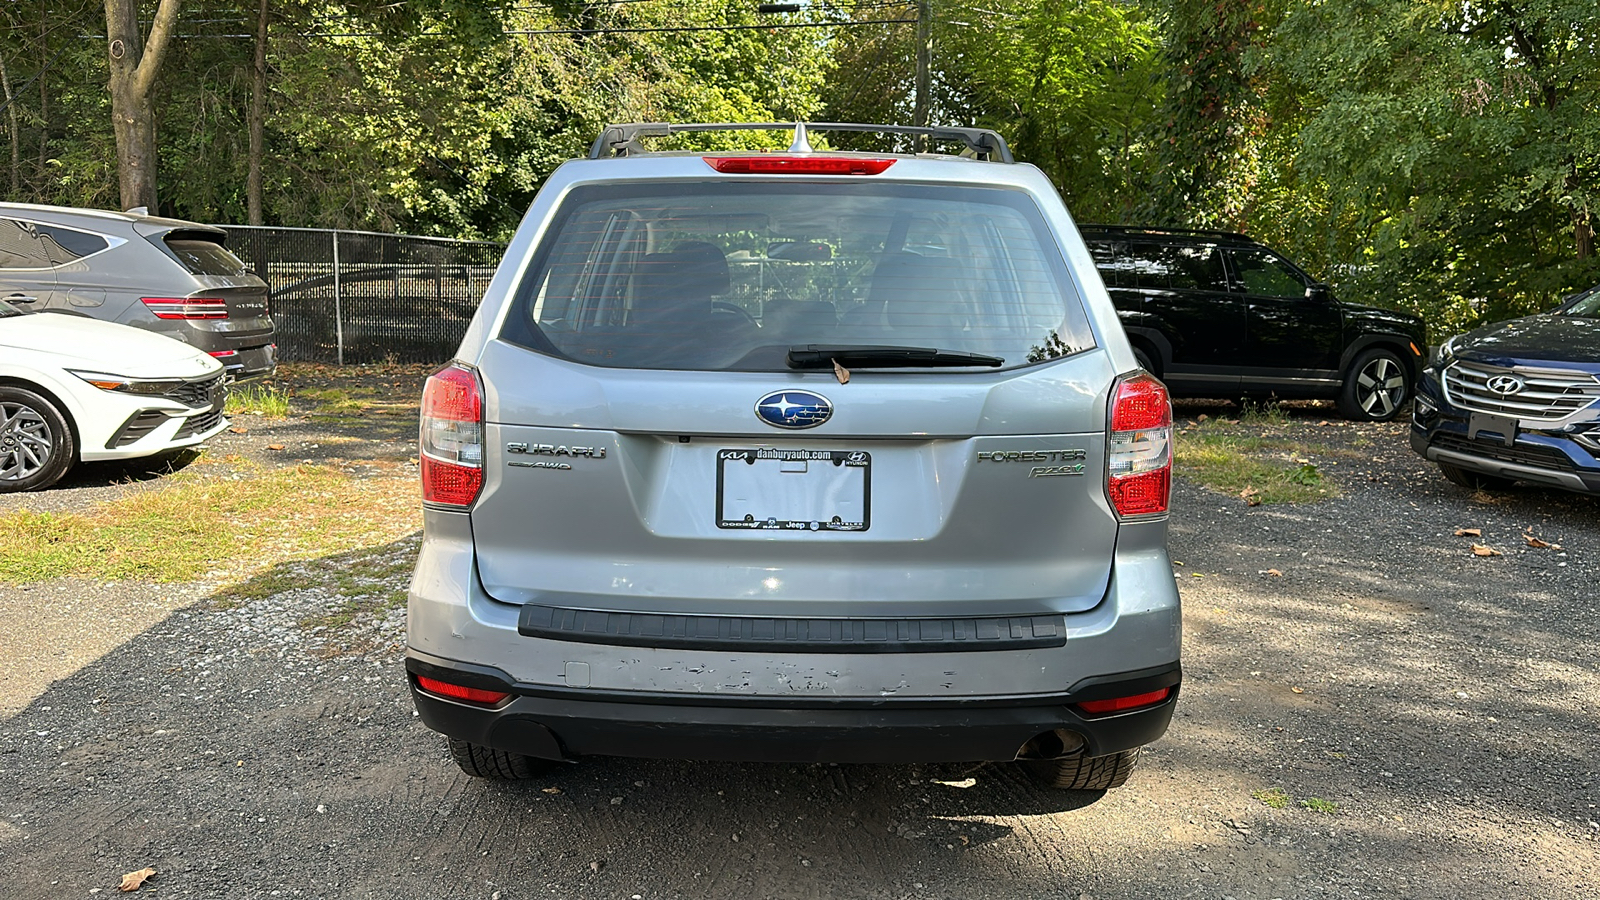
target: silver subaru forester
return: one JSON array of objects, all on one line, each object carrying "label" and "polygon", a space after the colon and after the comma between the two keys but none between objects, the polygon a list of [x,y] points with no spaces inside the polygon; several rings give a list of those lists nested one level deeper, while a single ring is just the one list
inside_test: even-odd
[{"label": "silver subaru forester", "polygon": [[[454,361],[427,382],[420,426],[425,535],[410,591],[408,667],[415,706],[469,775],[530,778],[553,761],[596,755],[738,760],[871,762],[1022,761],[1052,787],[1102,790],[1124,783],[1142,746],[1166,731],[1179,691],[1180,606],[1166,546],[1172,413],[1163,384],[1139,369],[1090,256],[1052,184],[989,130],[850,125],[627,125],[607,127],[587,159],[566,163],[548,179],[515,235]],[[648,152],[645,140],[734,128],[794,129],[788,152]],[[807,131],[873,131],[962,146],[961,155],[816,151]]]}]

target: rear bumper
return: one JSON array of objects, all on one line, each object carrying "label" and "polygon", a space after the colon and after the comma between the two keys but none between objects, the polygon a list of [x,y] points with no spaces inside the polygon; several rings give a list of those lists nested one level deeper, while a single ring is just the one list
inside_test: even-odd
[{"label": "rear bumper", "polygon": [[[1182,674],[1177,666],[1085,680],[1064,694],[1044,697],[978,697],[950,700],[715,698],[668,695],[622,697],[592,692],[521,685],[493,669],[428,658],[413,651],[407,661],[413,698],[423,722],[432,730],[472,743],[539,758],[562,759],[591,755],[743,761],[889,763],[1012,760],[1029,740],[1060,728],[1084,737],[1086,755],[1097,756],[1131,749],[1158,739],[1169,726]],[[494,709],[429,694],[417,687],[416,675],[516,694]],[[1146,709],[1104,716],[1086,716],[1071,705],[1081,700],[1133,695],[1171,687],[1167,700]]]},{"label": "rear bumper", "polygon": [[[594,754],[678,758],[883,762],[1009,760],[1029,739],[1059,728],[1082,735],[1091,756],[1129,749],[1159,738],[1170,720],[1176,694],[1156,706],[1112,716],[1084,716],[1071,706],[1083,700],[1130,696],[1178,684],[1182,610],[1165,545],[1165,522],[1123,526],[1107,591],[1095,609],[1060,616],[1063,641],[1017,649],[941,647],[931,652],[901,652],[899,648],[708,643],[665,647],[593,642],[519,631],[521,607],[488,598],[477,578],[470,520],[466,514],[426,509],[424,541],[410,588],[407,655],[417,709],[427,726],[457,739],[545,758]],[[416,691],[415,674],[515,695],[499,708],[484,708]]]},{"label": "rear bumper", "polygon": [[250,347],[237,350],[235,356],[218,358],[223,363],[227,372],[235,383],[246,382],[269,377],[275,373],[277,360],[275,343]]}]

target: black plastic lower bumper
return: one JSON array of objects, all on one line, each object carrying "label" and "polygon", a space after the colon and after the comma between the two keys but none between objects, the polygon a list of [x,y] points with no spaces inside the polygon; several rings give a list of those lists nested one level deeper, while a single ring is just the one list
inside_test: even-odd
[{"label": "black plastic lower bumper", "polygon": [[[1100,756],[1152,743],[1168,729],[1182,676],[1178,665],[1085,680],[1061,695],[948,699],[721,697],[635,694],[519,685],[495,670],[474,666],[444,666],[408,657],[412,696],[425,725],[452,738],[548,760],[592,755],[745,761],[888,763],[1012,760],[1031,739],[1060,728],[1083,736],[1087,755]],[[436,696],[417,687],[417,674],[471,687],[512,692],[512,698],[492,708]],[[1071,705],[1084,700],[1131,696],[1171,687],[1169,698],[1153,707],[1097,717],[1084,714]]]}]

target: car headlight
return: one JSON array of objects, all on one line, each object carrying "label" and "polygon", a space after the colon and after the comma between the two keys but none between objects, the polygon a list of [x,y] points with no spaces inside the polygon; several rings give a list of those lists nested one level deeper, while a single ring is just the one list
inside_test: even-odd
[{"label": "car headlight", "polygon": [[1436,369],[1441,369],[1453,362],[1456,350],[1456,343],[1462,335],[1457,335],[1450,338],[1434,349],[1429,359],[1429,367]]},{"label": "car headlight", "polygon": [[100,389],[122,393],[155,396],[162,396],[184,385],[184,381],[180,379],[152,380],[134,379],[106,373],[68,370],[74,375]]}]

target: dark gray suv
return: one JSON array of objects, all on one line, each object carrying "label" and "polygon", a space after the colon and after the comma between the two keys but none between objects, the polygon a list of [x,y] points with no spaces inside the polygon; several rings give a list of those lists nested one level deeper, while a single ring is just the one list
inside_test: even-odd
[{"label": "dark gray suv", "polygon": [[[1014,163],[998,135],[977,129],[922,129],[966,154],[871,154],[813,150],[799,126],[788,153],[648,152],[640,140],[690,130],[785,125],[612,126],[586,159],[566,163],[549,178],[518,229],[453,362],[427,381],[420,430],[425,533],[409,596],[407,669],[422,722],[446,735],[458,766],[477,777],[530,777],[548,760],[595,755],[872,762],[1021,760],[1057,788],[1104,789],[1122,784],[1142,746],[1165,732],[1178,697],[1181,611],[1166,544],[1171,465],[1171,410],[1164,385],[1139,367],[1085,246],[1052,183],[1034,166]],[[904,132],[908,129],[831,124],[811,128]]]},{"label": "dark gray suv", "polygon": [[235,380],[267,376],[276,368],[275,330],[267,310],[267,285],[224,247],[225,232],[215,227],[133,213],[0,203],[0,299],[24,310],[74,314],[143,328],[185,342],[217,358]]}]

